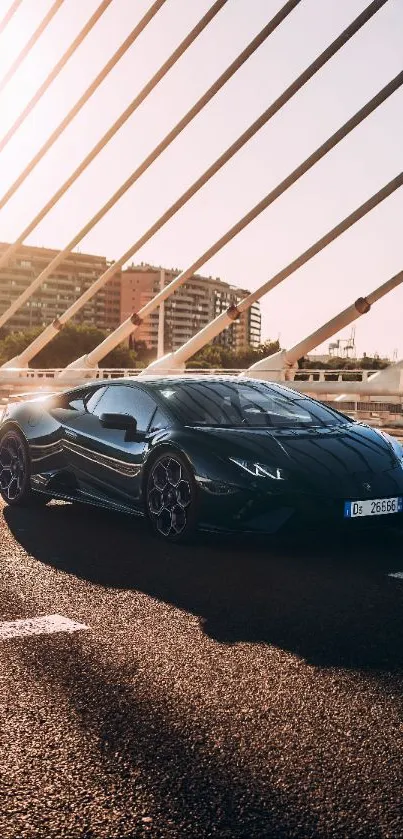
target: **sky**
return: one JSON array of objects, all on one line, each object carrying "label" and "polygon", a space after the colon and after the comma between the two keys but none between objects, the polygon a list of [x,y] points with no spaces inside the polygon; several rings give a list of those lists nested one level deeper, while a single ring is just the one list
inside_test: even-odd
[{"label": "sky", "polygon": [[[386,5],[182,210],[133,257],[133,261],[185,269],[403,68],[403,0],[390,0]],[[127,194],[81,242],[79,250],[118,259],[166,208],[246,129],[313,59],[368,5],[369,0],[304,0]],[[403,93],[401,89],[237,237],[201,268],[200,272],[253,291],[403,170]],[[221,11],[48,216],[26,240],[27,244],[61,249],[112,194],[218,76],[281,7],[281,0],[228,0]],[[263,338],[280,338],[282,347],[290,347],[358,298],[376,288],[403,268],[403,188],[261,300]],[[210,6],[213,0],[166,0],[160,11],[7,205],[0,212],[0,240],[13,242]],[[4,193],[147,10],[152,0],[113,0],[108,9],[0,156],[0,195]],[[99,0],[67,0],[0,97],[0,140],[98,5]],[[403,284],[356,322],[357,353],[403,356]],[[52,4],[54,0],[24,0],[0,39],[0,80]],[[1,22],[13,0],[0,0]],[[350,327],[337,337],[349,337]],[[315,351],[326,351],[327,343]]]}]

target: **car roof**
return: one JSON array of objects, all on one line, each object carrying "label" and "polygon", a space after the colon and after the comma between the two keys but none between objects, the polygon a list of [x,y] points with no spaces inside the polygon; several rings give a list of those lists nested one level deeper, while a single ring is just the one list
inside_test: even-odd
[{"label": "car roof", "polygon": [[174,386],[179,384],[188,383],[194,384],[201,383],[232,383],[236,382],[246,384],[263,384],[267,386],[274,392],[298,399],[305,395],[282,383],[249,377],[236,375],[196,374],[177,374],[171,375],[129,376],[110,379],[97,379],[84,382],[72,388],[66,388],[65,393],[69,393],[82,390],[84,388],[112,386],[122,384],[126,384],[144,386],[148,386],[152,389],[156,389],[162,386]]},{"label": "car roof", "polygon": [[272,386],[283,387],[280,383],[257,379],[254,377],[239,377],[237,374],[233,375],[181,374],[175,375],[163,375],[135,376],[119,377],[111,379],[97,379],[81,383],[76,387],[103,386],[113,384],[131,384],[135,383],[142,384],[149,384],[157,386],[163,385],[168,383],[173,384],[177,384],[187,382],[229,382],[238,381],[252,383],[260,382]]}]

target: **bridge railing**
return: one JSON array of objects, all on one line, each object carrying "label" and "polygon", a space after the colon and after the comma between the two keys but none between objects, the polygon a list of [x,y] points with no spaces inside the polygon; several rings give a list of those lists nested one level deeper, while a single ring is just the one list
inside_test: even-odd
[{"label": "bridge railing", "polygon": [[[300,392],[309,394],[353,417],[362,419],[371,424],[387,427],[392,426],[403,427],[403,394],[395,392],[393,402],[384,394],[376,396],[371,394],[370,384],[365,390],[365,384],[370,376],[376,370],[335,370],[331,369],[309,370],[273,371],[273,379],[290,385],[293,381],[302,383],[299,387]],[[66,368],[53,368],[39,369],[26,368],[24,369],[3,369],[0,373],[0,403],[17,400],[37,394],[62,390],[92,380],[102,380],[107,381],[123,377],[137,377],[144,368],[101,368],[72,370],[69,378],[58,379],[58,374],[64,372]],[[199,368],[187,368],[188,375],[208,374],[236,376],[243,372],[248,373],[245,369]],[[319,382],[340,383],[340,395],[335,402],[335,393],[316,393],[308,386],[314,382]],[[362,384],[360,394],[343,395],[343,382],[356,381]],[[172,374],[177,375],[178,371],[173,369]]]},{"label": "bridge railing", "polygon": [[390,417],[403,418],[403,404],[399,403],[384,401],[343,400],[335,402],[334,400],[322,399],[323,403],[344,413],[363,416],[364,414],[375,419],[377,418]]},{"label": "bridge railing", "polygon": [[321,369],[317,370],[311,369],[308,370],[302,369],[290,370],[286,371],[284,377],[289,381],[305,381],[309,382],[320,381],[318,382],[335,381],[339,382],[348,381],[354,381],[366,383],[369,377],[379,371],[370,369],[344,369],[340,370],[330,369]]},{"label": "bridge railing", "polygon": [[[365,383],[377,370],[349,369],[336,370],[331,369],[301,369],[273,370],[273,379],[287,381],[318,381],[322,382],[329,381],[357,381]],[[9,368],[0,370],[0,383],[16,381],[23,379],[40,382],[45,379],[57,379],[58,375],[65,372],[65,368]],[[82,376],[82,380],[93,379],[108,379],[138,376],[146,368],[92,368],[75,369],[70,372],[77,382]],[[246,368],[197,368],[187,367],[185,373],[195,375],[199,374],[228,375],[238,375],[242,373],[248,374]],[[178,375],[178,369],[173,369],[166,374]]]},{"label": "bridge railing", "polygon": [[[69,379],[66,375],[66,368],[5,368],[0,371],[0,385],[17,383],[22,380],[40,384],[44,381],[52,381],[62,388]],[[146,369],[144,368],[95,368],[72,369],[70,379],[78,384],[83,381],[103,379],[107,380],[124,377],[136,377]],[[241,369],[205,368],[207,369],[191,368],[184,371],[190,374],[197,374],[232,375],[236,376],[245,370]],[[166,374],[178,375],[178,369],[173,369]],[[58,376],[64,374],[63,380],[57,382]]]},{"label": "bridge railing", "polygon": [[[8,400],[26,396],[32,393],[38,393],[59,391],[93,380],[111,380],[119,378],[138,377],[144,368],[88,368],[70,370],[67,376],[65,368],[5,368],[0,371],[0,404]],[[238,375],[244,370],[238,369],[220,369],[216,368],[202,369],[196,368],[186,371],[190,374],[197,374]],[[172,375],[178,375],[178,370],[172,370]],[[63,380],[57,377],[63,372]]]}]

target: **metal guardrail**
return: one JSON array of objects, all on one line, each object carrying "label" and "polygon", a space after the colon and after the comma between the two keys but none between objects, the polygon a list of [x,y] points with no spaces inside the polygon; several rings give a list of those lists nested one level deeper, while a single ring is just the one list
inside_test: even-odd
[{"label": "metal guardrail", "polygon": [[344,413],[365,414],[375,417],[382,415],[395,415],[399,417],[403,416],[403,404],[380,401],[373,401],[369,402],[350,400],[341,401],[327,400],[321,400],[324,404],[337,409]]},{"label": "metal guardrail", "polygon": [[[274,380],[293,381],[321,382],[332,381],[356,381],[365,383],[377,370],[348,369],[338,370],[329,369],[309,370],[300,369],[296,370],[285,370],[273,371]],[[40,382],[45,379],[56,379],[60,373],[66,373],[66,368],[2,368],[0,372],[0,384],[25,379]],[[82,374],[83,379],[108,379],[138,376],[145,368],[97,368],[84,368],[71,370],[71,376],[78,380]],[[191,374],[236,375],[247,372],[246,368],[197,368],[187,367],[185,373]],[[173,369],[167,373],[177,374],[178,370]]]},{"label": "metal guardrail", "polygon": [[[125,377],[137,377],[146,368],[93,368],[73,369],[69,372],[64,368],[48,368],[44,369],[22,368],[5,368],[0,371],[0,403],[36,392],[58,391],[70,387],[78,385],[86,381],[97,380],[109,381],[115,379]],[[244,370],[238,369],[226,369],[216,368],[202,369],[196,368],[185,371],[190,375],[199,374],[238,375]],[[171,370],[172,374],[178,374],[178,370]],[[64,374],[62,379],[57,379],[60,373]]]},{"label": "metal guardrail", "polygon": [[[0,385],[4,383],[10,384],[14,381],[18,382],[22,379],[38,382],[57,379],[59,374],[66,374],[66,368],[5,368],[0,370]],[[111,379],[123,377],[136,377],[147,368],[76,368],[71,370],[71,377],[78,381],[82,375],[82,380],[95,379]],[[188,368],[184,373],[192,374],[237,375],[242,372],[245,372],[243,368],[232,369],[214,368]],[[167,374],[171,373],[174,375],[178,375],[178,370],[172,368],[172,371],[167,371]]]},{"label": "metal guardrail", "polygon": [[[23,380],[31,381],[40,383],[45,380],[54,380],[61,374],[66,372],[66,368],[5,368],[0,371],[0,386],[4,383],[9,384]],[[76,380],[83,379],[108,379],[131,376],[137,376],[142,370],[142,368],[123,368],[119,369],[115,368],[111,369],[96,368],[92,369],[84,368],[82,369],[76,369],[71,371],[72,375]]]},{"label": "metal guardrail", "polygon": [[[137,377],[145,368],[87,368],[70,370],[72,376],[66,377],[66,368],[54,368],[38,369],[27,368],[23,369],[4,369],[0,371],[0,403],[25,397],[35,393],[60,390],[91,380],[102,380],[107,381],[123,377]],[[363,419],[371,424],[387,427],[403,428],[403,394],[396,393],[396,402],[392,402],[386,398],[375,401],[373,395],[370,402],[371,391],[361,393],[361,398],[344,399],[337,401],[329,398],[330,394],[312,394],[326,404],[354,417]],[[356,377],[352,380],[364,384],[375,370],[298,370],[274,371],[273,379],[291,385],[293,381],[301,383],[298,390],[310,394],[309,384],[313,382],[339,382],[351,381],[351,376]],[[202,368],[187,368],[186,373],[190,375],[207,374],[236,376],[247,371],[243,369]],[[58,379],[58,373],[64,373],[63,379]],[[172,370],[173,375],[179,371]],[[368,397],[366,402],[362,396]]]},{"label": "metal guardrail", "polygon": [[329,369],[311,370],[300,369],[295,371],[291,370],[287,372],[287,381],[304,381],[309,382],[320,381],[318,382],[335,381],[339,382],[348,381],[355,381],[364,383],[368,381],[368,378],[379,370],[348,369],[338,370]]}]

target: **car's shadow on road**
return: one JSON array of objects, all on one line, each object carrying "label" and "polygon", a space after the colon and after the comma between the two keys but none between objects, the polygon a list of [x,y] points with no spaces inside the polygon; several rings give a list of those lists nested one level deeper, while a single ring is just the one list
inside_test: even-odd
[{"label": "car's shadow on road", "polygon": [[302,657],[312,664],[359,669],[395,669],[403,666],[403,581],[388,578],[388,573],[403,570],[402,535],[386,528],[348,537],[331,533],[312,533],[275,541],[202,536],[190,546],[164,544],[153,537],[144,521],[75,505],[53,504],[46,508],[23,510],[6,506],[3,513],[10,531],[27,552],[41,562],[102,586],[138,590],[198,616],[204,633],[223,643],[256,642],[271,644]]}]

